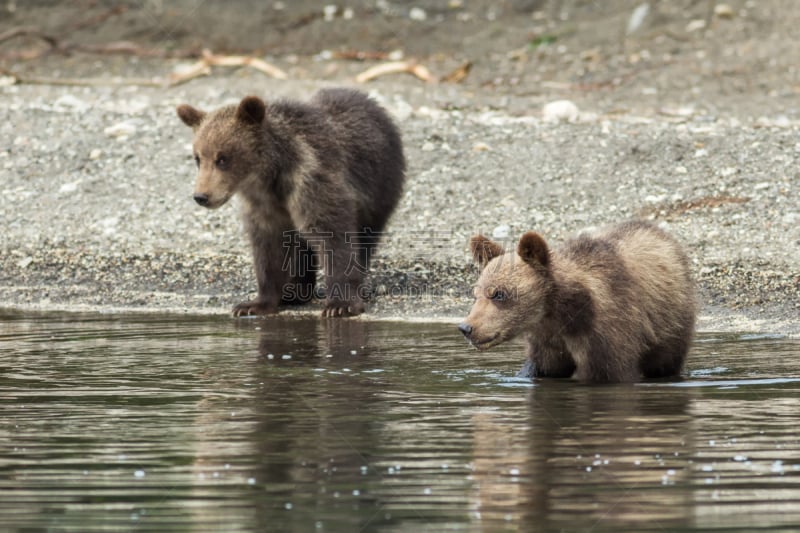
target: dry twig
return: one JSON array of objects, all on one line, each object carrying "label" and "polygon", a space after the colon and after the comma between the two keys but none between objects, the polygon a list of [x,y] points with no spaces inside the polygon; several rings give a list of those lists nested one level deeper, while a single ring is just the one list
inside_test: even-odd
[{"label": "dry twig", "polygon": [[0,67],[0,74],[12,78],[14,84],[50,85],[73,86],[107,86],[111,85],[130,86],[138,86],[161,87],[165,85],[164,80],[141,78],[58,78],[31,76],[22,76],[6,69]]},{"label": "dry twig", "polygon": [[460,83],[465,80],[469,73],[472,67],[472,61],[465,61],[465,62],[448,74],[443,77],[440,81],[450,83]]},{"label": "dry twig", "polygon": [[277,79],[287,79],[288,75],[281,69],[259,58],[251,56],[239,56],[217,55],[213,54],[210,50],[204,49],[200,60],[191,66],[185,72],[171,74],[169,80],[171,86],[177,85],[198,77],[210,74],[212,66],[246,66],[259,71]]},{"label": "dry twig", "polygon": [[10,40],[17,37],[26,36],[31,36],[36,37],[45,41],[52,47],[57,47],[58,41],[56,38],[46,34],[36,27],[26,26],[24,27],[20,27],[12,28],[0,34],[0,43]]},{"label": "dry twig", "polygon": [[399,61],[380,64],[368,69],[356,76],[357,83],[365,83],[381,76],[397,73],[409,73],[421,80],[427,82],[435,82],[435,79],[426,67],[414,61]]}]

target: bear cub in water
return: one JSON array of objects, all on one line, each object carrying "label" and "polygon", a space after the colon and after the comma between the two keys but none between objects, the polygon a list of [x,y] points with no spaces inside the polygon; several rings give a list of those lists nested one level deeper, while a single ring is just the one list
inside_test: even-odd
[{"label": "bear cub in water", "polygon": [[227,106],[208,113],[185,104],[176,108],[180,119],[194,130],[193,151],[198,170],[194,198],[201,206],[217,209],[237,193],[242,200],[242,215],[251,245],[258,287],[257,299],[238,304],[232,311],[235,316],[277,313],[279,304],[307,302],[313,295],[317,270],[322,270],[327,292],[323,316],[351,316],[364,312],[365,275],[378,240],[403,191],[405,164],[400,133],[384,109],[363,93],[346,89],[327,89],[319,91],[309,103],[282,101],[267,103],[254,96],[245,97],[238,105]]},{"label": "bear cub in water", "polygon": [[693,336],[696,313],[695,294],[687,257],[676,240],[654,225],[643,221],[630,221],[609,228],[596,235],[580,234],[553,251],[539,234],[530,231],[521,236],[516,252],[506,253],[500,245],[480,235],[471,239],[470,246],[474,259],[483,269],[474,292],[476,300],[468,316],[458,328],[477,349],[484,350],[521,335],[526,338],[528,360],[522,372],[529,377],[574,377],[585,382],[630,382],[643,378],[679,376]]}]

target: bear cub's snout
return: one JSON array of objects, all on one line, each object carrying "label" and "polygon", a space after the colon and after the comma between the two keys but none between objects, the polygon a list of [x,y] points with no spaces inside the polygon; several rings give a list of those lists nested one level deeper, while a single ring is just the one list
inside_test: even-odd
[{"label": "bear cub's snout", "polygon": [[209,202],[209,199],[208,195],[200,193],[194,193],[193,198],[198,205],[203,206],[207,206]]}]

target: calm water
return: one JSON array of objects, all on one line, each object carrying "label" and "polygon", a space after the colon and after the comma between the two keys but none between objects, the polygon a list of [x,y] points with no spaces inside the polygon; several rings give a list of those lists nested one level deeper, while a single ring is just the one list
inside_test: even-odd
[{"label": "calm water", "polygon": [[606,530],[665,531],[703,529],[798,530],[800,522],[800,341],[762,336],[700,336],[689,361],[687,378],[679,382],[589,387],[565,380],[530,381],[513,378],[522,361],[518,344],[484,354],[468,349],[453,325],[306,319],[236,320],[220,317],[5,314],[0,314],[0,529],[8,531],[403,531]]}]

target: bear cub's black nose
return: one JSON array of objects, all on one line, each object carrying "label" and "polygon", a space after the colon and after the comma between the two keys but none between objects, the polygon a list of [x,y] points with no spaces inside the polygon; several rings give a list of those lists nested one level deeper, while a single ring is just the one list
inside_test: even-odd
[{"label": "bear cub's black nose", "polygon": [[470,336],[473,330],[472,326],[466,323],[460,323],[458,327],[459,331],[465,336]]},{"label": "bear cub's black nose", "polygon": [[202,206],[206,206],[208,204],[209,200],[208,196],[205,194],[199,193],[197,193],[193,195],[194,200],[200,205]]}]

